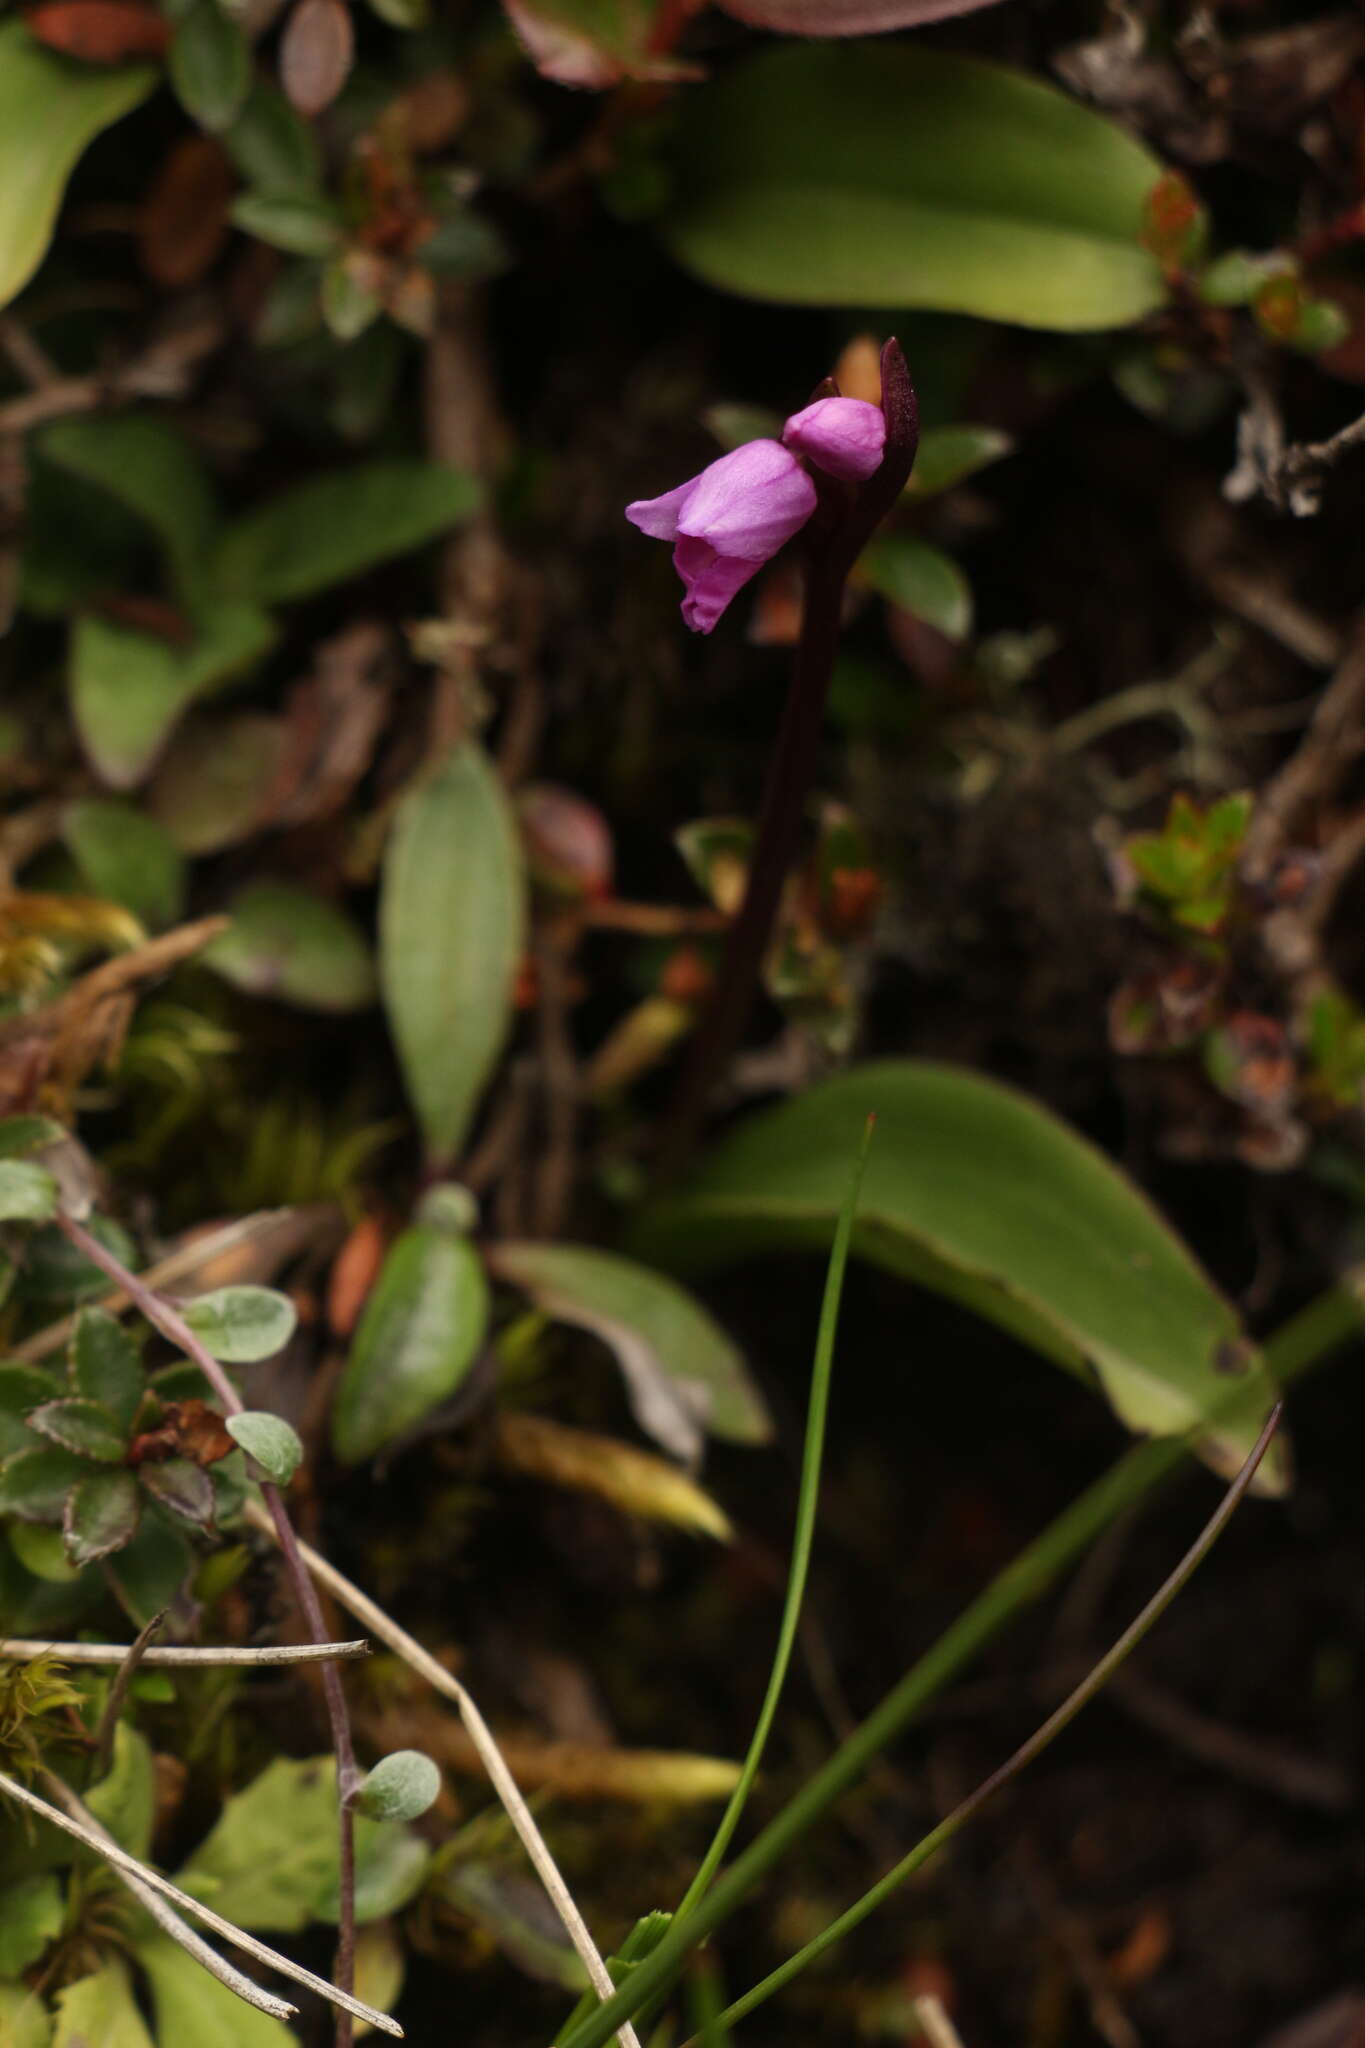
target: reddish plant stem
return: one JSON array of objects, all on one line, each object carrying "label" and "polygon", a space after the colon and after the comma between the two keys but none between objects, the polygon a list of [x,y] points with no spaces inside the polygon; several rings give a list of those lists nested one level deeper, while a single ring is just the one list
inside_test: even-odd
[{"label": "reddish plant stem", "polygon": [[822,502],[810,524],[801,632],[765,789],[744,900],[729,933],[714,992],[691,1046],[666,1124],[658,1165],[662,1179],[676,1175],[693,1147],[711,1092],[735,1053],[747,1023],[771,941],[786,881],[795,861],[805,812],[818,761],[823,714],[837,651],[844,592],[848,576],[864,546],[905,489],[918,447],[918,408],[900,343],[892,338],[882,352],[882,405],[887,428],[882,464],[868,481],[852,489],[822,484]]},{"label": "reddish plant stem", "polygon": [[[343,1684],[334,1663],[322,1665],[322,1681],[336,1765],[338,1805],[339,1874],[338,1938],[334,1970],[336,1986],[350,1994],[355,1988],[355,1873],[354,1820],[349,1801],[359,1781]],[[225,1414],[243,1413],[244,1405],[226,1372],[187,1322],[164,1297],[145,1284],[80,1223],[61,1212],[57,1223],[73,1246],[116,1284],[139,1314],[197,1366],[214,1391]],[[268,1481],[260,1487],[304,1621],[315,1643],[330,1642],[317,1593],[279,1488]],[[351,2014],[339,2009],[335,2013],[335,2048],[352,2048],[354,2023]]]}]

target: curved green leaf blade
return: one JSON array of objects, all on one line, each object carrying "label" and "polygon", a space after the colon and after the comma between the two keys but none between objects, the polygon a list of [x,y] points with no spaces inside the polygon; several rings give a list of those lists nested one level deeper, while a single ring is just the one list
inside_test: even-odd
[{"label": "curved green leaf blade", "polygon": [[971,631],[973,608],[971,589],[958,563],[939,549],[908,533],[889,532],[877,535],[859,558],[855,576],[881,595],[952,640],[964,640]]},{"label": "curved green leaf blade", "polygon": [[1166,296],[1158,265],[1138,241],[1144,199],[1162,174],[1162,164],[1120,129],[1051,87],[993,64],[903,45],[863,47],[792,46],[767,50],[734,67],[688,102],[680,144],[680,195],[663,228],[676,254],[710,283],[753,297],[790,303],[933,308],[1050,329],[1077,331],[1122,326],[1151,312]]},{"label": "curved green leaf blade", "polygon": [[767,1411],[736,1346],[695,1298],[672,1280],[626,1258],[583,1246],[505,1241],[489,1249],[489,1265],[497,1276],[523,1290],[546,1315],[594,1332],[612,1349],[621,1367],[640,1426],[677,1455],[689,1458],[699,1450],[703,1431],[737,1442],[762,1442],[772,1433]]},{"label": "curved green leaf blade", "polygon": [[332,1422],[333,1444],[344,1463],[360,1462],[412,1426],[452,1394],[474,1364],[485,1337],[489,1309],[487,1281],[480,1258],[467,1239],[426,1223],[405,1231],[392,1246],[362,1314],[337,1393]]},{"label": "curved green leaf blade", "polygon": [[187,884],[187,870],[184,856],[161,824],[131,803],[88,797],[68,804],[62,816],[62,837],[91,892],[130,910],[150,930],[168,927],[182,914]]},{"label": "curved green leaf blade", "polygon": [[0,307],[9,302],[28,282],[47,251],[67,178],[91,140],[149,96],[157,78],[150,66],[96,68],[71,63],[38,45],[21,19],[13,18],[0,25]]},{"label": "curved green leaf blade", "polygon": [[150,526],[164,547],[183,591],[193,587],[203,567],[218,521],[217,505],[206,469],[184,435],[166,420],[153,412],[131,410],[76,415],[51,422],[39,437],[42,455],[109,494]]},{"label": "curved green leaf blade", "polygon": [[385,856],[380,897],[380,971],[384,1002],[407,1086],[433,1163],[441,1166],[456,1157],[510,1024],[514,979],[525,939],[525,883],[519,835],[502,785],[483,751],[471,742],[453,752],[434,775],[413,788],[400,804]]},{"label": "curved green leaf blade", "polygon": [[56,1995],[57,2022],[52,2048],[154,2048],[139,2013],[126,1969],[119,1957],[110,1954],[94,1973],[81,1978]]},{"label": "curved green leaf blade", "polygon": [[259,882],[241,891],[229,905],[232,926],[203,950],[200,960],[241,990],[308,1009],[341,1013],[363,1008],[377,999],[378,984],[369,949],[360,931],[343,910],[325,899],[287,883]]},{"label": "curved green leaf blade", "polygon": [[227,529],[216,552],[216,577],[222,589],[266,604],[306,597],[433,540],[471,515],[479,501],[479,486],[472,477],[441,464],[418,461],[371,462],[313,478],[242,517]]},{"label": "curved green leaf blade", "polygon": [[[838,1209],[847,1159],[868,1111],[879,1118],[855,1234],[855,1249],[876,1263],[958,1299],[1074,1371],[1092,1370],[1121,1418],[1132,1429],[1161,1436],[1201,1428],[1210,1461],[1223,1471],[1240,1465],[1273,1400],[1272,1386],[1233,1311],[1145,1197],[1096,1148],[1037,1104],[991,1079],[929,1062],[877,1064],[845,1074],[751,1121],[718,1147],[688,1185],[644,1218],[642,1247],[687,1270],[716,1265],[763,1247],[824,1243]],[[1286,1483],[1282,1457],[1267,1482]]]}]

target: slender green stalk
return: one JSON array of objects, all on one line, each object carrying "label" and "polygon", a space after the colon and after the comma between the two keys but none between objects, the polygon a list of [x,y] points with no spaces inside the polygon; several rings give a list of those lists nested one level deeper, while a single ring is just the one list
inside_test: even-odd
[{"label": "slender green stalk", "polygon": [[726,2009],[719,2019],[723,2027],[731,2026],[769,1998],[858,1925],[957,1834],[995,1794],[1039,1757],[1087,1706],[1159,1620],[1207,1556],[1245,1494],[1280,1422],[1283,1404],[1277,1402],[1249,1456],[1198,1538],[1131,1624],[1060,1705],[1022,1745],[868,1891],[816,1937]]},{"label": "slender green stalk", "polygon": [[773,1663],[766,1692],[740,1776],[708,1850],[674,1916],[674,1925],[687,1917],[710,1884],[728,1848],[757,1775],[785,1681],[796,1636],[807,1579],[816,1520],[832,1368],[843,1285],[860,1189],[875,1125],[875,1115],[869,1115],[838,1222],[827,1273],[814,1356],[788,1584]]},{"label": "slender green stalk", "polygon": [[[1190,1452],[1188,1440],[1165,1437],[1132,1448],[1071,1504],[993,1580],[906,1674],[842,1747],[818,1770],[695,1907],[683,1928],[672,1929],[623,1990],[600,2007],[586,2023],[561,2038],[560,2048],[600,2048],[621,2018],[638,2010],[673,1978],[682,1959],[718,1925],[927,1703],[939,1694],[1018,1613],[1042,1595],[1103,1530],[1173,1473]],[[1361,1312],[1346,1288],[1333,1287],[1297,1315],[1266,1343],[1262,1350],[1272,1379],[1282,1388],[1360,1330]]]}]

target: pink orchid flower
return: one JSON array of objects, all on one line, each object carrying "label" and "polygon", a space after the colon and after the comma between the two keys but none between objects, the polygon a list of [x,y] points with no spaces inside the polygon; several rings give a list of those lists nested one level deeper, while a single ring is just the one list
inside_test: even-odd
[{"label": "pink orchid flower", "polygon": [[681,612],[691,630],[709,635],[734,597],[807,522],[819,502],[816,487],[799,458],[804,456],[831,475],[847,479],[866,479],[880,463],[886,430],[881,409],[860,400],[822,399],[789,419],[784,430],[785,445],[770,439],[755,440],[718,459],[697,476],[657,498],[631,503],[625,516],[647,535],[674,542],[674,563],[686,588]]}]

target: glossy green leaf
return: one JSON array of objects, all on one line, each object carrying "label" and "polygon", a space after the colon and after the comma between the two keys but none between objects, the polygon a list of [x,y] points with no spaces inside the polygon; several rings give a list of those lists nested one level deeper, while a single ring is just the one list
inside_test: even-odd
[{"label": "glossy green leaf", "polygon": [[374,1820],[411,1821],[427,1811],[439,1795],[441,1787],[441,1772],[433,1760],[420,1751],[409,1749],[386,1754],[367,1774],[354,1797],[356,1808]]},{"label": "glossy green leaf", "polygon": [[8,304],[30,279],[48,249],[66,183],[75,164],[95,136],[137,106],[153,90],[157,73],[149,66],[88,67],[73,63],[40,46],[17,15],[0,24],[0,305]]},{"label": "glossy green leaf", "polygon": [[28,1419],[30,1428],[54,1443],[80,1457],[111,1463],[121,1461],[126,1449],[126,1434],[120,1429],[114,1416],[98,1402],[78,1397],[67,1397],[49,1401],[32,1411]]},{"label": "glossy green leaf", "polygon": [[105,491],[151,527],[167,553],[182,590],[194,590],[202,571],[218,521],[218,509],[206,469],[186,438],[166,419],[154,412],[114,410],[77,415],[51,422],[40,435],[40,450],[47,459]]},{"label": "glossy green leaf", "polygon": [[258,1465],[268,1479],[280,1486],[287,1486],[302,1460],[303,1446],[297,1432],[282,1418],[266,1411],[247,1411],[226,1417],[226,1430]]},{"label": "glossy green leaf", "polygon": [[921,498],[938,494],[967,479],[1010,453],[1015,445],[1010,435],[989,426],[965,424],[925,429],[921,436],[907,490],[910,496]]},{"label": "glossy green leaf", "polygon": [[130,803],[92,798],[68,804],[62,818],[62,837],[91,893],[125,906],[149,929],[156,930],[173,924],[183,912],[187,881],[186,860],[162,825]]},{"label": "glossy green leaf", "polygon": [[298,2048],[298,2037],[276,2019],[249,2006],[209,1975],[193,1957],[164,1936],[158,1935],[139,1942],[138,1960],[150,1983],[159,2047],[196,2048]]},{"label": "glossy green leaf", "polygon": [[287,254],[321,259],[333,253],[341,244],[344,230],[339,211],[321,196],[248,192],[235,201],[231,212],[234,224],[260,241]]},{"label": "glossy green leaf", "polygon": [[217,554],[216,572],[221,588],[266,604],[307,597],[435,539],[470,516],[479,502],[479,487],[472,478],[445,465],[420,461],[371,462],[311,478],[233,523],[224,535]]},{"label": "glossy green leaf", "polygon": [[184,108],[200,126],[215,134],[231,126],[242,109],[250,87],[252,67],[250,47],[241,26],[217,0],[193,0],[177,22],[168,55],[169,79]]},{"label": "glossy green leaf", "polygon": [[131,788],[143,779],[186,707],[252,665],[270,648],[277,632],[271,619],[253,604],[220,600],[198,612],[194,637],[184,646],[96,615],[81,617],[72,635],[70,684],[73,714],[83,746],[100,776],[116,788]]},{"label": "glossy green leaf", "polygon": [[376,1001],[378,984],[368,945],[357,926],[337,905],[290,884],[259,881],[240,892],[227,907],[232,926],[202,951],[201,961],[242,990],[319,1011],[348,1012]]},{"label": "glossy green leaf", "polygon": [[62,1928],[64,1920],[62,1889],[56,1877],[48,1873],[22,1878],[0,1889],[0,1975],[6,1978],[16,1977],[35,1963]]},{"label": "glossy green leaf", "polygon": [[281,1350],[293,1335],[298,1315],[289,1297],[275,1290],[253,1285],[235,1285],[200,1295],[184,1305],[182,1315],[215,1358],[227,1364],[248,1363],[271,1357]]},{"label": "glossy green leaf", "polygon": [[58,1195],[57,1183],[51,1173],[30,1161],[17,1159],[0,1159],[0,1222],[46,1222],[55,1215]]},{"label": "glossy green leaf", "polygon": [[[862,1256],[965,1303],[1064,1365],[1095,1378],[1130,1429],[1160,1435],[1203,1430],[1206,1453],[1221,1471],[1238,1467],[1268,1412],[1273,1390],[1232,1309],[1140,1191],[1097,1149],[1033,1101],[986,1077],[933,1063],[903,1062],[856,1069],[750,1121],[718,1146],[689,1183],[645,1218],[638,1247],[688,1271],[710,1267],[766,1247],[827,1244],[859,1133],[870,1110],[878,1115],[853,1242]],[[1265,1477],[1274,1486],[1285,1483],[1282,1455]]]},{"label": "glossy green leaf", "polygon": [[911,534],[892,531],[877,535],[861,555],[856,571],[858,579],[898,606],[953,640],[966,639],[972,627],[972,600],[970,586],[958,565],[943,552]]},{"label": "glossy green leaf", "polygon": [[638,1421],[663,1446],[682,1458],[695,1457],[705,1431],[738,1442],[761,1442],[772,1433],[767,1411],[736,1346],[690,1292],[656,1271],[625,1258],[588,1247],[530,1242],[503,1242],[489,1249],[489,1263],[496,1276],[523,1290],[549,1316],[591,1331],[611,1348],[623,1372]]},{"label": "glossy green leaf", "polygon": [[368,1457],[423,1418],[455,1391],[478,1357],[486,1335],[489,1307],[487,1282],[480,1257],[468,1240],[430,1224],[420,1224],[402,1233],[389,1250],[378,1279],[367,1299],[336,1394],[332,1423],[333,1444],[341,1461],[351,1464]]},{"label": "glossy green leaf", "polygon": [[223,136],[223,145],[246,180],[260,193],[310,195],[320,191],[323,175],[321,152],[313,126],[297,113],[279,87],[258,76],[237,118]]},{"label": "glossy green leaf", "polygon": [[67,1497],[63,1518],[66,1553],[74,1565],[83,1566],[124,1548],[136,1534],[141,1517],[142,1495],[134,1473],[121,1467],[94,1473],[78,1482]]},{"label": "glossy green leaf", "polygon": [[443,1166],[456,1158],[510,1025],[515,976],[524,945],[526,888],[519,834],[502,785],[484,751],[470,742],[453,752],[434,774],[409,791],[398,809],[383,866],[380,905],[380,970],[384,1002],[405,1079],[432,1161]]},{"label": "glossy green leaf", "polygon": [[140,2015],[126,1967],[117,1955],[108,1955],[95,1973],[81,1978],[58,1993],[56,2001],[56,2028],[51,2048],[154,2048]]},{"label": "glossy green leaf", "polygon": [[70,1379],[73,1392],[103,1405],[125,1430],[131,1425],[145,1386],[140,1350],[120,1323],[105,1311],[88,1306],[79,1313],[70,1348]]},{"label": "glossy green leaf", "polygon": [[679,195],[663,227],[679,257],[710,283],[753,297],[791,303],[933,308],[1061,331],[1116,327],[1138,320],[1164,301],[1159,265],[1138,243],[1145,201],[1163,166],[1122,129],[1046,84],[996,65],[907,44],[881,45],[786,45],[729,66],[687,102],[679,149]]}]

